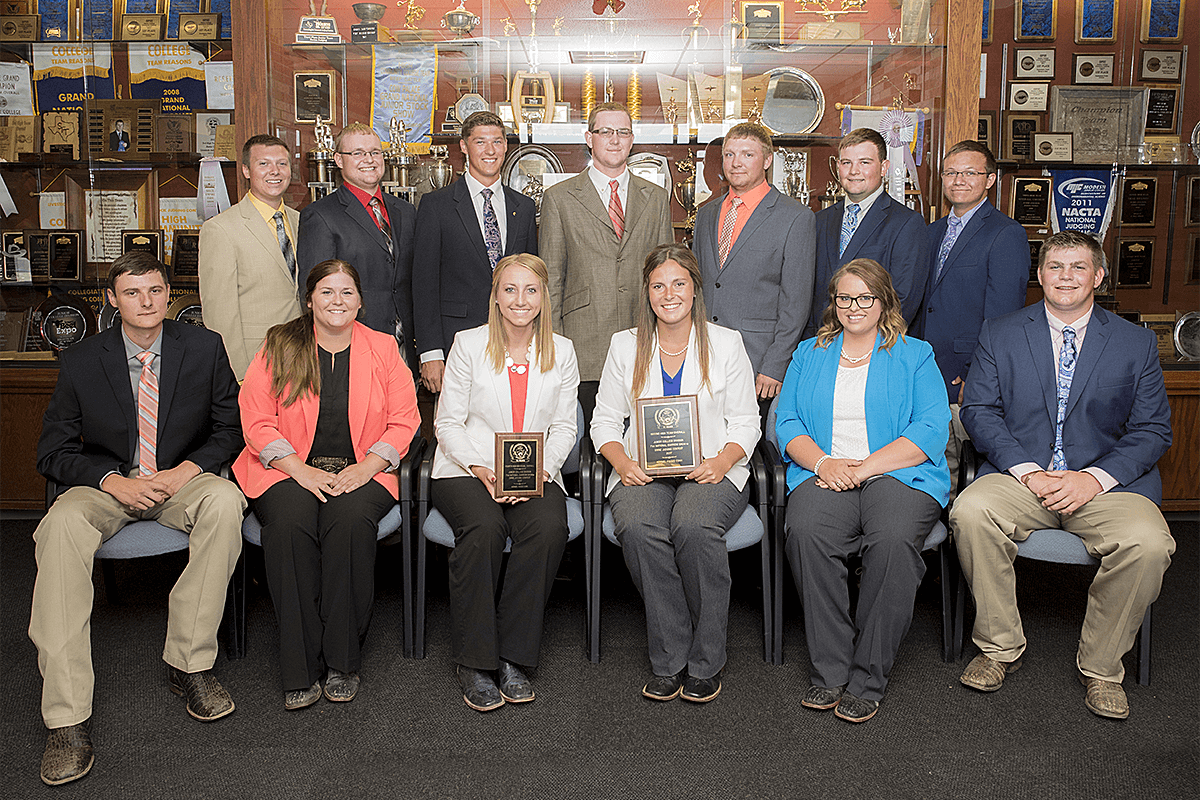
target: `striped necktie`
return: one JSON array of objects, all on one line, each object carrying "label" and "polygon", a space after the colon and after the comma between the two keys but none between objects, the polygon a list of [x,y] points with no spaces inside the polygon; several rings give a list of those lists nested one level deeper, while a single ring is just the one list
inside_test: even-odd
[{"label": "striped necktie", "polygon": [[383,234],[386,242],[386,246],[390,256],[394,255],[393,246],[393,242],[389,225],[383,216],[380,206],[380,201],[378,197],[372,197],[369,202],[369,207],[372,214],[377,225]]},{"label": "striped necktie", "polygon": [[619,240],[623,237],[624,225],[624,214],[618,191],[619,181],[615,180],[611,180],[609,185],[611,190],[608,211],[617,239]]},{"label": "striped necktie", "polygon": [[138,389],[138,426],[139,448],[138,454],[139,465],[138,472],[139,476],[148,476],[157,472],[156,459],[156,445],[159,392],[158,380],[151,367],[155,355],[149,351],[144,351],[136,355],[142,366]]}]

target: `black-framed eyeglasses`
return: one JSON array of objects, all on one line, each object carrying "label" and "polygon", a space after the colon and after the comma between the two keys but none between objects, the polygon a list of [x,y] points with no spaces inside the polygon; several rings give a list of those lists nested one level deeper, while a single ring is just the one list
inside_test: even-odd
[{"label": "black-framed eyeglasses", "polygon": [[972,181],[980,177],[984,177],[990,173],[973,170],[965,170],[961,171],[955,170],[943,170],[941,174],[944,179],[953,180],[959,177],[969,181]]},{"label": "black-framed eyeglasses", "polygon": [[615,136],[622,138],[628,138],[634,135],[632,128],[613,128],[605,127],[592,130],[592,134],[608,138]]},{"label": "black-framed eyeglasses", "polygon": [[852,296],[840,294],[834,297],[836,306],[841,309],[847,309],[851,308],[852,304],[863,310],[870,309],[874,304],[877,298],[873,295],[867,294],[856,296]]}]

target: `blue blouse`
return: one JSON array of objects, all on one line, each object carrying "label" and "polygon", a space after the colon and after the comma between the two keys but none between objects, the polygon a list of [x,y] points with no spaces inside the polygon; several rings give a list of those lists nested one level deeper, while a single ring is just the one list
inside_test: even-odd
[{"label": "blue blouse", "polygon": [[664,396],[679,396],[681,392],[681,387],[683,371],[683,367],[682,362],[680,368],[674,377],[669,376],[664,367],[661,367],[661,361],[660,366],[664,391]]}]

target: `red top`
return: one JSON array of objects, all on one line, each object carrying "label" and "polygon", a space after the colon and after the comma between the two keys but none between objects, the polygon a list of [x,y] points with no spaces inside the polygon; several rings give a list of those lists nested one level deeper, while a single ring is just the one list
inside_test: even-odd
[{"label": "red top", "polygon": [[347,183],[342,184],[359,200],[367,211],[373,221],[375,219],[369,208],[370,201],[374,198],[378,198],[380,210],[385,221],[390,225],[390,218],[387,211],[386,205],[383,199],[381,190],[377,189],[374,194],[369,194],[364,191]]},{"label": "red top", "polygon": [[523,432],[523,424],[525,412],[529,367],[519,374],[512,369],[508,369],[512,402],[512,423],[514,432]]},{"label": "red top", "polygon": [[740,197],[743,204],[734,226],[730,247],[736,242],[741,231],[756,208],[772,187],[769,182],[765,182],[741,195],[736,195],[731,189],[727,194],[720,208],[719,224],[725,217],[732,205],[733,197]]}]

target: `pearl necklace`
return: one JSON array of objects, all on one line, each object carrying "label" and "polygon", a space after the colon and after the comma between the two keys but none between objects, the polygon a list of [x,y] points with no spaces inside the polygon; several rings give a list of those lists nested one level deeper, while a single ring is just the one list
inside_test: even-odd
[{"label": "pearl necklace", "polygon": [[672,352],[668,351],[659,344],[658,348],[662,354],[671,357],[677,357],[684,354],[687,350],[689,345],[685,344],[684,348],[677,352]]},{"label": "pearl necklace", "polygon": [[850,357],[843,348],[841,351],[841,357],[852,364],[856,364],[870,357],[873,351],[869,350],[859,357]]},{"label": "pearl necklace", "polygon": [[[505,350],[505,366],[513,373],[520,375],[525,374],[528,368],[526,364],[515,364],[514,360],[509,353],[507,347]],[[531,351],[532,343],[526,349],[526,360],[528,363]]]}]

